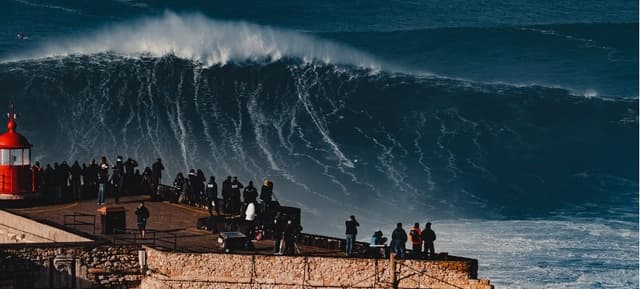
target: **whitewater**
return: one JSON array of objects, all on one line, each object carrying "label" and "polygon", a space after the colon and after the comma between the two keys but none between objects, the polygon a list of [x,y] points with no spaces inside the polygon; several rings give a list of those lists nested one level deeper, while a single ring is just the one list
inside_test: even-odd
[{"label": "whitewater", "polygon": [[[164,12],[157,16],[128,19],[85,32],[42,41],[27,49],[15,49],[1,55],[0,87],[18,109],[30,107],[20,115],[20,129],[34,144],[34,159],[46,163],[64,160],[88,161],[101,155],[132,157],[147,165],[160,155],[166,163],[169,182],[176,173],[196,167],[216,176],[237,175],[244,180],[273,179],[280,202],[302,207],[305,231],[341,236],[346,216],[354,213],[362,223],[360,239],[368,241],[370,232],[380,229],[388,235],[396,221],[407,223],[431,221],[438,235],[436,250],[479,259],[479,275],[489,277],[498,288],[638,288],[638,257],[638,97],[607,95],[606,90],[577,93],[570,84],[544,85],[537,79],[520,81],[526,85],[509,85],[517,81],[481,81],[467,75],[442,73],[428,66],[405,65],[422,57],[420,50],[402,56],[388,52],[365,51],[359,47],[393,44],[388,41],[362,43],[360,34],[307,33],[242,21],[217,20],[201,14]],[[626,57],[625,50],[612,44],[607,48],[584,46],[584,55],[606,52],[611,60]],[[80,13],[80,8],[66,8],[59,13]],[[393,39],[391,31],[371,38]]]}]

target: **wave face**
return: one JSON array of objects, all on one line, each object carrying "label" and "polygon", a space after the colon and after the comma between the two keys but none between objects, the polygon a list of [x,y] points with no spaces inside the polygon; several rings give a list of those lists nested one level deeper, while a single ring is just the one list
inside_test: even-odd
[{"label": "wave face", "polygon": [[638,97],[638,23],[591,23],[589,24],[557,24],[526,26],[488,27],[455,27],[386,32],[357,32],[323,33],[322,36],[343,43],[347,43],[360,49],[370,52],[383,59],[392,59],[404,67],[412,67],[416,69],[426,68],[439,75],[453,76],[482,82],[505,83],[517,85],[538,85],[565,88],[577,95],[593,96],[602,95],[610,97]]},{"label": "wave face", "polygon": [[302,207],[308,220],[323,223],[325,212],[334,212],[338,221],[347,210],[371,217],[391,215],[469,216],[473,217],[538,216],[568,208],[584,213],[617,215],[637,212],[637,198],[638,100],[612,100],[572,96],[568,91],[535,86],[525,87],[479,84],[460,81],[381,72],[373,73],[368,69],[288,58],[270,62],[248,62],[209,67],[177,56],[128,58],[111,54],[97,54],[30,60],[0,64],[0,84],[5,94],[13,96],[21,115],[19,128],[34,144],[34,159],[44,162],[79,159],[85,162],[100,155],[132,157],[148,165],[159,155],[166,161],[168,182],[176,172],[196,168],[219,177],[234,175],[260,182],[265,177],[275,180],[280,200]]}]

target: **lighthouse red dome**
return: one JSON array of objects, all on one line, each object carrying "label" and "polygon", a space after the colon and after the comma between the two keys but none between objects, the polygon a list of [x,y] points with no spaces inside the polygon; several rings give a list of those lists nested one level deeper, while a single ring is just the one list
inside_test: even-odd
[{"label": "lighthouse red dome", "polygon": [[0,177],[0,199],[21,199],[30,196],[34,196],[35,188],[33,173],[31,169],[31,145],[25,137],[16,132],[17,125],[15,119],[15,114],[13,110],[13,104],[10,104],[10,111],[7,115],[9,120],[7,125],[8,131],[0,136]]},{"label": "lighthouse red dome", "polygon": [[8,115],[9,117],[9,121],[7,125],[8,131],[1,135],[0,136],[0,148],[9,148],[7,149],[16,148],[28,148],[32,146],[25,137],[20,134],[16,132],[17,125],[15,121],[15,115],[12,108]]}]

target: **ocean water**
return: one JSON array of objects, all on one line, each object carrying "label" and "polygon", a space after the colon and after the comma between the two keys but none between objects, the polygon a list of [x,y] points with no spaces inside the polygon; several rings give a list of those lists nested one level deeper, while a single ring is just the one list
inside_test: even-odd
[{"label": "ocean water", "polygon": [[[355,214],[361,222],[360,237],[365,240],[377,228],[389,233],[397,220],[406,223],[433,221],[438,237],[436,250],[479,259],[479,275],[490,278],[497,288],[638,288],[638,3],[629,1],[487,1],[471,3],[467,1],[326,1],[310,3],[295,1],[236,1],[224,4],[195,1],[73,1],[16,0],[2,2],[0,14],[0,107],[14,101],[19,114],[18,129],[34,143],[33,158],[44,163],[65,160],[87,161],[102,155],[132,157],[147,165],[160,155],[167,165],[166,183],[178,172],[198,167],[215,176],[237,175],[243,180],[273,179],[280,202],[302,208],[305,231],[341,236],[345,217]],[[23,32],[29,39],[17,40],[16,33]]]}]

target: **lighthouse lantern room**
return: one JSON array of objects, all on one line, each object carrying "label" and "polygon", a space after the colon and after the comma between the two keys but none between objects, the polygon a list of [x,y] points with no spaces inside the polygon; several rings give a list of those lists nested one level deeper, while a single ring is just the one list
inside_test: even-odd
[{"label": "lighthouse lantern room", "polygon": [[31,145],[25,137],[16,132],[17,125],[15,120],[16,116],[13,110],[13,104],[11,104],[9,113],[7,114],[8,118],[8,123],[7,125],[8,131],[0,136],[0,199],[21,199],[33,195],[33,178],[31,170]]}]

